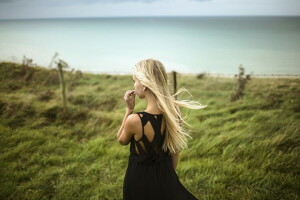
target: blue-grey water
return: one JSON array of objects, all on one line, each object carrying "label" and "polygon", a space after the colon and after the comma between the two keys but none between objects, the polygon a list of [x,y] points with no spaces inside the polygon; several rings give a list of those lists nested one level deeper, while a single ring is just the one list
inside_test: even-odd
[{"label": "blue-grey water", "polygon": [[122,73],[131,73],[133,67],[140,59],[153,58],[160,60],[165,66],[167,71],[176,70],[183,73],[213,73],[232,74],[237,73],[240,63],[245,67],[246,73],[263,74],[300,74],[300,17],[131,17],[127,18],[108,18],[64,19],[8,20],[0,20],[0,61],[10,61],[21,62],[23,56],[33,59],[37,65],[48,66],[55,52],[73,68],[91,72]]}]

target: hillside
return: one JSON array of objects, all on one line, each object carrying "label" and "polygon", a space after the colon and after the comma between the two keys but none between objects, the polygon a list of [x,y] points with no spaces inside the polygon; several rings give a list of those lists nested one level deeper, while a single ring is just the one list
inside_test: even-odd
[{"label": "hillside", "polygon": [[[116,140],[116,135],[124,115],[125,105],[123,98],[125,91],[133,88],[131,75],[123,75],[93,74],[67,71],[65,75],[67,86],[68,114],[64,114],[59,83],[56,70],[39,67],[27,67],[13,63],[0,63],[0,172],[0,199],[87,199],[118,200],[122,199],[122,187],[129,154],[129,146],[120,146]],[[177,78],[178,86],[184,86],[193,96],[185,94],[178,97],[197,101],[209,107],[199,110],[182,110],[189,124],[193,139],[189,141],[189,148],[181,152],[177,172],[180,180],[187,189],[200,199],[211,200],[251,200],[255,199],[276,200],[291,200],[300,199],[300,130],[300,79],[270,79],[252,78],[246,85],[245,94],[242,99],[232,103],[229,100],[237,81],[231,78],[207,77],[198,78],[195,76],[179,74]],[[137,98],[135,112],[145,109],[145,102]]]}]

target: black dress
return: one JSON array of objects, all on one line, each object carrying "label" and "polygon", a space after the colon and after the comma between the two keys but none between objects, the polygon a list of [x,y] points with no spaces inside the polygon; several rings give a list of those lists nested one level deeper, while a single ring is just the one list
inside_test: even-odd
[{"label": "black dress", "polygon": [[[171,157],[169,155],[169,151],[165,153],[162,149],[162,146],[165,136],[166,127],[164,127],[163,135],[161,132],[163,115],[161,114],[157,115],[142,111],[144,112],[136,112],[139,116],[141,120],[143,129],[143,134],[141,139],[137,142],[133,136],[130,143],[130,154],[129,158],[123,186],[123,200],[196,200],[198,199],[185,189],[185,187],[180,182],[176,173],[172,165]],[[148,127],[146,133],[144,127],[146,126]]]}]

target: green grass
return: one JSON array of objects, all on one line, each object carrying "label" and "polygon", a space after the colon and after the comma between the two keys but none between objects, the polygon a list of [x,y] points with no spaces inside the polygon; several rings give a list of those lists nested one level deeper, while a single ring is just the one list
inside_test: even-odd
[{"label": "green grass", "polygon": [[[125,109],[123,98],[125,91],[133,88],[131,75],[99,75],[84,73],[82,78],[76,77],[69,72],[65,74],[67,82],[67,93],[69,113],[66,117],[62,111],[62,104],[58,79],[55,72],[41,68],[35,68],[33,75],[27,79],[29,70],[15,63],[0,63],[0,173],[0,199],[86,199],[117,200],[122,199],[122,187],[129,154],[129,146],[120,146],[116,140],[116,134],[121,124]],[[201,110],[182,110],[187,116],[193,139],[189,141],[189,147],[181,152],[180,161],[176,170],[182,184],[198,198],[208,200],[222,199],[231,200],[290,200],[300,199],[300,147],[300,79],[267,79],[253,78],[247,84],[244,98],[231,104],[229,101],[235,85],[235,79],[206,77],[199,79],[193,76],[178,74],[178,85],[186,87],[193,96],[192,98],[185,94],[178,97],[199,101],[209,107]],[[135,112],[145,109],[145,102],[137,99]]]}]

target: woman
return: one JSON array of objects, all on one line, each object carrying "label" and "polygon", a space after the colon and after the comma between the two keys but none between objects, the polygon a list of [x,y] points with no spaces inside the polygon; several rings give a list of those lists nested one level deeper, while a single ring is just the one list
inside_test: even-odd
[{"label": "woman", "polygon": [[[206,107],[194,101],[182,100],[178,100],[174,97],[185,89],[179,90],[175,95],[171,95],[169,91],[166,71],[162,63],[153,59],[149,59],[141,61],[135,65],[133,77],[134,85],[135,90],[127,90],[124,97],[127,106],[125,115],[121,126],[117,135],[118,142],[122,145],[126,145],[130,143],[130,154],[123,187],[123,200],[194,200],[198,199],[185,189],[179,180],[175,170],[177,165],[180,151],[187,147],[187,137],[190,137],[188,131],[184,129],[181,123],[186,123],[182,117],[179,108],[181,106],[194,109],[200,109]],[[144,111],[133,113],[135,102],[135,97],[136,93],[140,99],[146,99],[147,103],[147,107]]]}]

